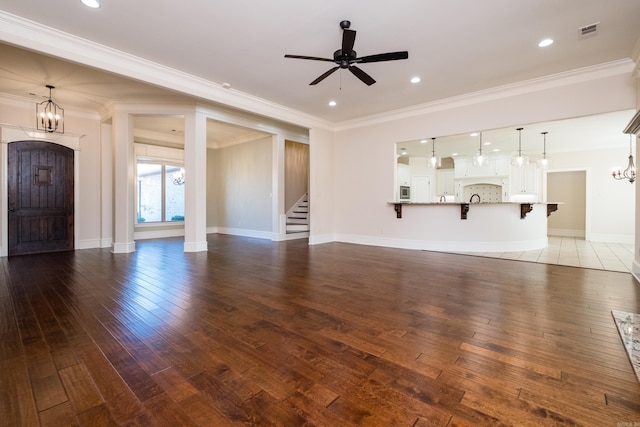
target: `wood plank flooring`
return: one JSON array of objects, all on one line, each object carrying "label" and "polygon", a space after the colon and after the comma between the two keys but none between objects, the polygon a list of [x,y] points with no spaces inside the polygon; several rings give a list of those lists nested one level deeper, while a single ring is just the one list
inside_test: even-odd
[{"label": "wood plank flooring", "polygon": [[208,253],[182,253],[182,240],[141,241],[133,254],[114,254],[100,249],[0,259],[0,426],[215,426],[238,425],[281,426],[337,426],[360,425],[389,426],[629,426],[640,425],[640,387],[622,346],[610,310],[640,312],[640,287],[629,274],[461,255],[371,247],[337,243],[308,246],[305,240],[278,242],[210,234]]}]

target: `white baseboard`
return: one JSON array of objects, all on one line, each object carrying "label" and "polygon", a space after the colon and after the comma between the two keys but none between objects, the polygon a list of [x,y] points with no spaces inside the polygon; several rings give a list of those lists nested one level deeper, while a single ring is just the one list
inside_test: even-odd
[{"label": "white baseboard", "polygon": [[107,248],[111,247],[113,242],[112,239],[113,238],[104,238],[100,239],[100,248]]},{"label": "white baseboard", "polygon": [[184,252],[203,252],[208,250],[208,244],[206,240],[205,241],[199,242],[184,242]]},{"label": "white baseboard", "polygon": [[135,242],[130,242],[126,243],[113,243],[112,248],[112,252],[115,253],[128,253],[135,252]]},{"label": "white baseboard", "polygon": [[595,242],[617,243],[624,244],[635,244],[635,237],[632,235],[622,235],[600,234],[595,234],[591,233],[589,240]]},{"label": "white baseboard", "polygon": [[317,235],[309,236],[309,245],[313,245],[330,243],[336,241],[336,237],[333,235],[327,234],[329,235]]},{"label": "white baseboard", "polygon": [[640,265],[635,259],[632,263],[631,273],[637,282],[640,282]]},{"label": "white baseboard", "polygon": [[585,238],[585,230],[567,229],[548,228],[547,234],[551,236],[569,237],[580,238]]},{"label": "white baseboard", "polygon": [[247,237],[258,238],[263,239],[274,240],[274,235],[277,235],[269,231],[261,231],[257,230],[241,229],[221,227],[215,227],[216,233],[232,235]]},{"label": "white baseboard", "polygon": [[99,239],[87,239],[83,240],[79,240],[74,243],[75,249],[89,249],[103,247],[109,247],[112,245],[105,246],[101,246],[101,240]]},{"label": "white baseboard", "polygon": [[432,241],[382,238],[366,236],[348,235],[338,235],[335,241],[374,246],[420,250],[426,250],[444,252],[514,252],[541,249],[548,246],[548,240],[546,237],[538,240],[518,241],[512,242],[474,242],[452,241]]},{"label": "white baseboard", "polygon": [[179,229],[163,229],[155,230],[151,229],[142,231],[138,231],[134,232],[134,240],[141,240],[158,238],[162,238],[177,237],[184,236],[184,229],[183,228]]}]

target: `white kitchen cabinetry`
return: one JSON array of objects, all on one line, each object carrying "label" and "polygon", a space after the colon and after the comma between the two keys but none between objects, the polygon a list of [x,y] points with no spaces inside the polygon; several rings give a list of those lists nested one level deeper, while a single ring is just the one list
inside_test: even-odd
[{"label": "white kitchen cabinetry", "polygon": [[455,190],[454,181],[455,177],[455,173],[453,169],[446,169],[442,170],[438,170],[436,173],[436,192],[438,197],[443,196],[454,195]]},{"label": "white kitchen cabinetry", "polygon": [[455,179],[475,178],[505,176],[509,176],[510,166],[510,160],[507,158],[487,158],[482,166],[475,165],[472,159],[455,159],[454,163]]},{"label": "white kitchen cabinetry", "polygon": [[494,164],[494,168],[495,176],[501,176],[508,177],[510,174],[510,158],[497,158],[493,160]]},{"label": "white kitchen cabinetry", "polygon": [[539,173],[537,166],[534,164],[528,164],[520,167],[513,167],[511,173],[511,181],[510,190],[511,194],[537,194],[539,191]]},{"label": "white kitchen cabinetry", "polygon": [[412,180],[411,189],[411,203],[427,203],[431,202],[431,177],[423,175],[415,175],[410,179]]},{"label": "white kitchen cabinetry", "polygon": [[398,164],[397,167],[397,173],[398,185],[401,186],[410,186],[411,184],[411,171],[409,165],[402,164]]}]

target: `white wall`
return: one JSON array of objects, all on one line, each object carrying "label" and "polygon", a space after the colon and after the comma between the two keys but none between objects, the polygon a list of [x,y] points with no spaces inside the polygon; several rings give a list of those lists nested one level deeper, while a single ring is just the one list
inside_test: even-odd
[{"label": "white wall", "polygon": [[[628,71],[617,73],[584,77],[559,85],[550,84],[525,88],[519,91],[507,91],[508,96],[501,97],[494,93],[477,97],[476,103],[471,98],[463,102],[452,102],[425,108],[423,113],[409,112],[406,117],[389,115],[363,124],[351,124],[336,132],[335,139],[336,154],[334,158],[335,206],[335,234],[337,240],[353,241],[359,235],[363,243],[378,239],[403,239],[410,230],[412,240],[433,240],[433,230],[437,225],[426,222],[424,217],[411,214],[396,220],[392,207],[387,204],[393,200],[395,153],[394,144],[399,141],[420,139],[430,135],[452,135],[484,129],[492,129],[550,120],[554,120],[633,108],[636,102],[635,81]],[[605,225],[603,211],[593,213],[594,235],[607,235],[628,234],[632,228],[624,230]],[[620,188],[613,189],[613,180],[593,167],[594,181],[599,175],[605,184],[592,184],[594,195],[619,194]],[[447,239],[464,241],[469,238],[462,227],[447,230]],[[613,206],[627,208],[627,201],[621,202],[620,198],[612,197]]]}]

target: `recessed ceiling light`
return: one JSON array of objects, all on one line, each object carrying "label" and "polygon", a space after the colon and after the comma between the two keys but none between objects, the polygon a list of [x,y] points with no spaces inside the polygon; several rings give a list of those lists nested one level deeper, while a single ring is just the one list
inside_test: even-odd
[{"label": "recessed ceiling light", "polygon": [[548,38],[539,42],[538,46],[541,47],[546,47],[552,44],[553,44],[554,40],[549,38]]},{"label": "recessed ceiling light", "polygon": [[474,132],[469,135],[472,137],[478,136],[478,133],[476,132]]},{"label": "recessed ceiling light", "polygon": [[421,80],[421,78],[417,76],[411,78],[410,82],[416,84],[414,83],[419,83]]},{"label": "recessed ceiling light", "polygon": [[493,143],[486,141],[488,142],[484,142],[483,145],[487,146],[492,144]]},{"label": "recessed ceiling light", "polygon": [[456,156],[459,154],[455,152],[450,154],[452,155],[450,156]]},{"label": "recessed ceiling light", "polygon": [[92,8],[99,8],[100,6],[100,2],[99,4],[98,0],[81,0],[82,3],[86,6]]},{"label": "recessed ceiling light", "polygon": [[332,100],[333,101],[329,101],[328,105],[332,107],[336,106],[337,104],[337,102]]},{"label": "recessed ceiling light", "polygon": [[491,151],[495,152],[499,152],[501,150],[499,148],[495,148]]},{"label": "recessed ceiling light", "polygon": [[422,144],[426,144],[428,141],[425,139],[424,139],[419,142]]},{"label": "recessed ceiling light", "polygon": [[227,82],[223,82],[225,83],[222,83],[222,87],[226,89],[230,89],[231,88],[231,84]]}]

